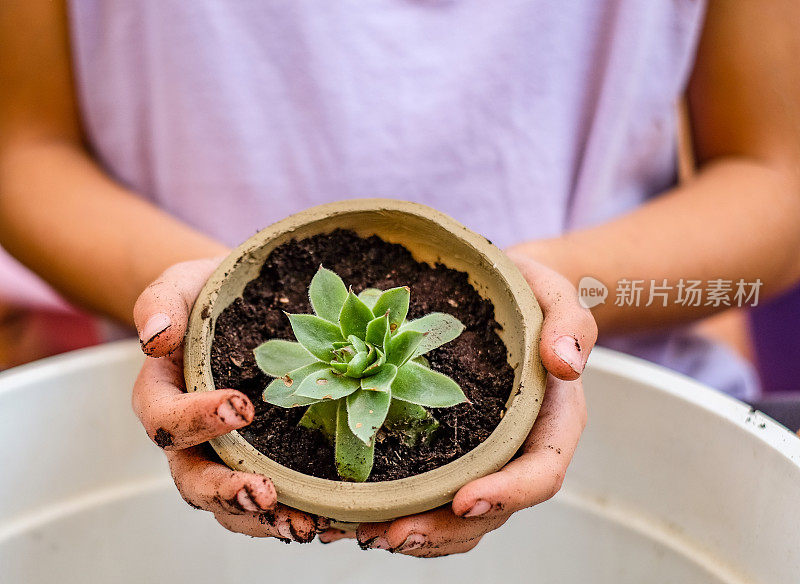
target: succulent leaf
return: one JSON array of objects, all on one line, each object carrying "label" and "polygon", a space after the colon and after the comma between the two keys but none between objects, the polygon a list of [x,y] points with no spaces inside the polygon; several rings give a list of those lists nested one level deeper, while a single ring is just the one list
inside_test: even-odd
[{"label": "succulent leaf", "polygon": [[303,346],[296,342],[278,339],[272,339],[258,346],[254,351],[255,360],[261,370],[274,377],[282,377],[291,371],[318,361],[316,357],[309,353]]},{"label": "succulent leaf", "polygon": [[346,373],[349,377],[356,378],[360,378],[368,366],[371,365],[377,356],[375,349],[372,345],[368,345],[367,350],[358,352],[348,364],[348,368]]},{"label": "succulent leaf", "polygon": [[322,370],[315,372],[307,376],[300,384],[294,395],[321,400],[334,400],[344,397],[357,390],[360,386],[359,381],[346,376],[335,373],[328,366]]},{"label": "succulent leaf", "polygon": [[316,315],[330,322],[337,324],[342,307],[348,295],[348,290],[338,275],[320,265],[318,270],[312,279],[309,288],[309,299]]},{"label": "succulent leaf", "polygon": [[345,341],[338,326],[317,316],[305,314],[287,314],[297,341],[313,355],[322,361],[329,362],[332,358],[333,343]]},{"label": "succulent leaf", "polygon": [[387,326],[382,346],[384,350],[384,352],[388,352],[388,347],[390,346],[392,337],[393,335],[393,331]]},{"label": "succulent leaf", "polygon": [[376,356],[373,361],[363,372],[361,376],[363,378],[371,376],[377,374],[384,365],[386,361],[384,352],[380,349],[376,348],[375,350]]},{"label": "succulent leaf", "polygon": [[360,352],[367,351],[368,347],[362,338],[358,337],[355,335],[348,335],[348,341],[352,347],[356,352]]},{"label": "succulent leaf", "polygon": [[386,428],[393,430],[407,425],[411,420],[420,421],[424,421],[432,418],[431,413],[423,407],[419,405],[397,399],[393,399],[385,421]]},{"label": "succulent leaf", "polygon": [[339,324],[342,333],[346,338],[353,334],[360,339],[365,339],[367,325],[374,317],[372,312],[367,305],[363,302],[351,291],[348,295],[341,310],[339,317]]},{"label": "succulent leaf", "polygon": [[384,315],[375,318],[368,323],[365,338],[366,342],[370,343],[376,346],[384,346],[387,331],[389,330],[389,315],[388,311]]},{"label": "succulent leaf", "polygon": [[391,391],[391,386],[397,374],[398,368],[391,364],[386,364],[379,368],[377,373],[369,377],[361,377],[361,388],[368,391],[387,392]]},{"label": "succulent leaf", "polygon": [[405,323],[409,307],[410,288],[400,287],[384,291],[372,288],[355,295],[336,274],[320,266],[309,287],[309,296],[316,315],[287,314],[297,341],[271,339],[254,350],[255,361],[263,371],[275,377],[263,391],[263,400],[284,408],[308,406],[298,425],[322,432],[334,446],[337,472],[343,480],[366,481],[373,466],[375,436],[382,426],[411,446],[430,438],[440,425],[425,407],[449,407],[467,399],[454,380],[430,369],[422,354],[457,337],[465,327],[449,314],[436,313]]},{"label": "succulent leaf", "polygon": [[419,345],[424,341],[425,334],[417,331],[410,330],[406,330],[389,339],[387,349],[387,362],[400,366],[410,359],[411,359]]},{"label": "succulent leaf", "polygon": [[413,331],[427,333],[424,339],[416,349],[413,356],[416,357],[451,341],[458,337],[466,327],[456,318],[446,313],[431,313],[427,315],[415,320],[407,322],[401,326],[400,332]]},{"label": "succulent leaf", "polygon": [[385,314],[388,310],[389,316],[390,331],[395,331],[404,321],[408,312],[410,297],[410,289],[407,287],[397,287],[385,291],[381,295],[373,307],[372,312],[376,317]]},{"label": "succulent leaf", "polygon": [[340,374],[346,374],[348,367],[348,363],[346,362],[335,361],[331,361],[330,366],[332,370]]},{"label": "succulent leaf", "polygon": [[328,365],[318,361],[290,372],[283,376],[272,381],[265,389],[262,396],[263,400],[273,405],[288,408],[310,405],[319,400],[294,395],[304,379],[308,376],[328,369]]},{"label": "succulent leaf", "polygon": [[291,371],[284,376],[283,379],[288,387],[293,387],[295,391],[307,376],[314,374],[319,371],[325,370],[327,364],[320,362],[316,362]]},{"label": "succulent leaf", "polygon": [[420,441],[427,442],[439,427],[439,423],[428,410],[419,405],[396,399],[392,399],[384,424],[387,430],[398,433],[402,436],[402,440],[409,446],[416,446]]},{"label": "succulent leaf", "polygon": [[367,480],[372,468],[374,457],[374,445],[367,445],[350,430],[347,419],[347,406],[344,400],[339,400],[337,415],[337,426],[335,442],[335,464],[338,473],[342,479],[358,482],[363,482]]},{"label": "succulent leaf", "polygon": [[315,429],[321,431],[333,446],[335,441],[336,429],[336,421],[339,401],[335,400],[326,400],[311,405],[300,420],[299,425],[303,426],[310,429]]},{"label": "succulent leaf", "polygon": [[294,395],[294,390],[284,384],[284,378],[276,378],[266,386],[262,394],[262,399],[268,403],[277,406],[285,408],[308,406],[321,400],[304,397]]},{"label": "succulent leaf", "polygon": [[377,391],[370,391],[361,389],[351,394],[346,398],[348,422],[350,430],[367,445],[372,445],[372,440],[384,421],[390,406],[391,398],[389,393]]},{"label": "succulent leaf", "polygon": [[375,288],[367,288],[358,294],[359,299],[363,301],[371,310],[383,292],[382,290]]},{"label": "succulent leaf", "polygon": [[412,361],[400,368],[392,384],[391,391],[394,398],[427,407],[450,407],[466,401],[466,397],[456,382],[447,376],[429,369]]},{"label": "succulent leaf", "polygon": [[425,367],[430,368],[430,363],[426,357],[422,356],[418,356],[413,358],[412,357],[412,361],[421,365]]}]

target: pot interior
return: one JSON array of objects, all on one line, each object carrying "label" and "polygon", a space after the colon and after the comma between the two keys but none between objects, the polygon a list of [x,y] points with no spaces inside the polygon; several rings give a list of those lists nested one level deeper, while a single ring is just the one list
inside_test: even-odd
[{"label": "pot interior", "polygon": [[[211,310],[211,338],[213,338],[213,322],[236,298],[241,296],[247,284],[258,276],[266,259],[275,248],[293,239],[300,240],[322,233],[328,233],[338,228],[350,230],[362,237],[376,235],[387,242],[401,244],[411,252],[415,260],[433,265],[439,263],[468,274],[470,283],[482,297],[491,301],[494,306],[496,321],[503,327],[498,332],[506,347],[508,361],[515,373],[514,387],[518,387],[520,380],[520,363],[525,353],[525,339],[524,320],[515,301],[509,284],[498,267],[493,263],[470,242],[478,236],[462,227],[458,230],[449,230],[433,219],[399,210],[382,209],[378,210],[355,210],[334,212],[280,233],[266,244],[252,247],[233,268],[221,285]],[[514,396],[510,395],[507,407]]]}]

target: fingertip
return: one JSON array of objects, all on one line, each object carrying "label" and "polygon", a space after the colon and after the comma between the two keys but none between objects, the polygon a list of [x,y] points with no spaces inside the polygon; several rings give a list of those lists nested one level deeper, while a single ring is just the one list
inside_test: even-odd
[{"label": "fingertip", "polygon": [[543,335],[540,348],[540,353],[543,364],[549,373],[562,380],[571,381],[578,379],[583,372],[588,354],[578,339],[571,335]]},{"label": "fingertip", "polygon": [[256,513],[263,510],[261,508],[254,499],[253,494],[246,486],[237,492],[236,499],[237,504],[244,510],[252,513]]},{"label": "fingertip", "polygon": [[144,348],[152,343],[170,327],[171,321],[169,315],[163,312],[159,312],[148,317],[144,324],[139,332],[140,342]]},{"label": "fingertip", "polygon": [[254,501],[262,511],[267,511],[274,510],[277,504],[277,494],[274,486],[272,482],[268,477],[258,476],[251,481],[249,491]]},{"label": "fingertip", "polygon": [[456,494],[451,504],[453,513],[457,516],[465,518],[484,516],[504,511],[506,505],[499,494],[506,483],[507,479],[501,471],[473,481],[460,489]]},{"label": "fingertip", "polygon": [[574,370],[571,366],[555,355],[546,356],[543,350],[542,355],[542,362],[547,372],[559,380],[568,381],[573,381],[580,378],[581,373]]},{"label": "fingertip", "polygon": [[548,371],[556,377],[568,381],[576,380],[582,373],[589,355],[597,338],[597,324],[590,310],[581,305],[575,287],[563,276],[519,252],[509,251],[508,255],[516,262],[532,289],[542,310],[544,319],[541,332],[540,353],[543,363]]},{"label": "fingertip", "polygon": [[459,517],[464,517],[470,510],[474,504],[476,500],[464,498],[460,500],[454,499],[451,505],[452,510],[454,514]]},{"label": "fingertip", "polygon": [[320,542],[326,544],[343,539],[347,539],[352,536],[349,532],[339,529],[333,528],[329,528],[319,534],[319,538]]},{"label": "fingertip", "polygon": [[171,355],[180,347],[181,341],[174,341],[169,333],[169,328],[160,334],[145,341],[140,340],[142,352],[148,357],[156,359],[166,357]]},{"label": "fingertip", "polygon": [[[166,450],[178,450],[197,445],[248,425],[254,420],[255,409],[248,397],[236,390],[221,390],[185,393],[173,382],[159,384],[159,379],[150,379],[150,388],[139,389],[134,399],[134,410],[155,442]],[[162,366],[173,361],[149,359],[153,366]],[[173,364],[174,374],[182,376],[182,368],[177,364]]]},{"label": "fingertip", "polygon": [[381,523],[362,523],[356,530],[356,538],[360,546],[365,549],[371,545],[378,537],[385,535],[391,523],[387,522]]},{"label": "fingertip", "polygon": [[327,531],[331,526],[331,519],[326,517],[320,516],[315,516],[316,529],[318,533],[319,532]]},{"label": "fingertip", "polygon": [[140,335],[140,345],[143,353],[147,356],[153,358],[160,358],[172,355],[177,350],[182,346],[185,330],[171,321],[165,327],[150,336],[145,336],[144,331]]},{"label": "fingertip", "polygon": [[181,346],[185,333],[188,316],[187,302],[176,287],[167,281],[163,280],[158,280],[146,288],[138,298],[134,307],[134,320],[143,352],[150,357],[159,358],[170,354]]},{"label": "fingertip", "polygon": [[290,539],[299,543],[310,543],[317,536],[316,523],[313,518],[304,513],[298,512],[293,510],[287,514],[286,521],[290,535]]},{"label": "fingertip", "polygon": [[471,508],[477,500],[478,498],[472,485],[476,480],[462,487],[455,495],[451,504],[452,511],[456,516],[463,517]]},{"label": "fingertip", "polygon": [[220,396],[218,405],[216,411],[216,415],[224,425],[234,429],[239,429],[251,423],[255,414],[254,406],[248,397],[239,391],[230,389],[231,390],[216,390],[224,393]]},{"label": "fingertip", "polygon": [[459,517],[468,518],[482,516],[486,514],[493,509],[493,504],[485,498],[469,497],[465,497],[458,501],[454,499],[452,506],[453,513]]}]

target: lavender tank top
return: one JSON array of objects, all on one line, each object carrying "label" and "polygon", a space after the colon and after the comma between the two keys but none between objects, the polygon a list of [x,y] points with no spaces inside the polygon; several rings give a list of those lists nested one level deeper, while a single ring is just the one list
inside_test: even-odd
[{"label": "lavender tank top", "polygon": [[[686,87],[705,6],[701,0],[587,0],[566,3],[535,0],[291,0],[192,0],[69,0],[72,48],[84,125],[95,154],[111,175],[180,219],[232,245],[275,220],[315,204],[353,197],[389,197],[421,202],[439,208],[502,246],[527,239],[556,236],[566,231],[605,221],[633,208],[675,182],[675,102]],[[615,346],[681,371],[737,396],[749,395],[755,387],[752,373],[732,355],[686,331],[611,341]]]}]

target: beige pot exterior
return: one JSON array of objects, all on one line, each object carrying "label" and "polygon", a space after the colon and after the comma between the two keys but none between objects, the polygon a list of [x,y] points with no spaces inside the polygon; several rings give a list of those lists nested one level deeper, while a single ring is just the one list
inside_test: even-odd
[{"label": "beige pot exterior", "polygon": [[352,483],[311,477],[278,464],[257,450],[235,430],[210,442],[226,464],[233,469],[265,475],[273,480],[280,503],[342,522],[378,522],[425,511],[449,502],[462,485],[500,469],[519,449],[537,417],[544,393],[546,373],[537,353],[542,321],[541,311],[529,287],[516,267],[497,247],[446,215],[420,204],[384,199],[358,199],[318,206],[291,216],[268,227],[247,240],[227,257],[210,277],[193,307],[186,339],[185,374],[188,391],[209,391],[215,389],[210,368],[210,352],[216,318],[259,273],[266,258],[274,248],[293,239],[302,239],[339,228],[351,229],[361,236],[377,235],[387,241],[404,245],[418,261],[437,262],[468,273],[470,282],[482,296],[491,300],[495,307],[495,318],[502,325],[501,335],[516,375],[505,415],[489,438],[462,457],[437,469],[399,480],[370,483]]}]

